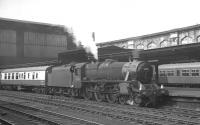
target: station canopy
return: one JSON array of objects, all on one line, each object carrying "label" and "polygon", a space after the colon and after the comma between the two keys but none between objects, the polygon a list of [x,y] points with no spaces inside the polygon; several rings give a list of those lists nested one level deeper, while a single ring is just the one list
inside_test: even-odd
[{"label": "station canopy", "polygon": [[120,61],[128,61],[133,58],[135,58],[134,56],[136,55],[139,60],[143,60],[148,61],[153,63],[155,62],[159,64],[173,63],[184,62],[191,62],[200,61],[200,43],[194,43],[192,44],[188,44],[184,45],[174,46],[162,48],[152,49],[146,50],[142,50],[126,49],[114,46],[110,46],[102,48],[99,48],[98,53],[99,51],[99,60],[102,61],[109,58],[110,59],[114,59]]}]

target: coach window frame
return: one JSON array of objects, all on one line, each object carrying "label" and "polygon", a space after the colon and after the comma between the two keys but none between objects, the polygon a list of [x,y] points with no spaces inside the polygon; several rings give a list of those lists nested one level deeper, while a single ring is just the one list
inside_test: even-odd
[{"label": "coach window frame", "polygon": [[38,75],[39,76],[37,71],[35,74],[35,79],[38,79]]},{"label": "coach window frame", "polygon": [[4,78],[6,81],[7,79],[7,73],[5,73]]},{"label": "coach window frame", "polygon": [[198,69],[191,69],[191,76],[196,77],[198,77],[200,74],[200,70]]},{"label": "coach window frame", "polygon": [[11,75],[12,74],[8,73],[8,80],[10,80]]},{"label": "coach window frame", "polygon": [[30,77],[30,72],[27,72],[27,78],[29,81]]},{"label": "coach window frame", "polygon": [[160,75],[158,76],[162,77],[165,77],[166,76],[165,71],[166,70],[160,70]]},{"label": "coach window frame", "polygon": [[32,80],[35,80],[35,72],[32,72]]},{"label": "coach window frame", "polygon": [[171,76],[169,77],[174,76],[174,70],[167,70],[167,76]]},{"label": "coach window frame", "polygon": [[21,80],[21,72],[19,72],[18,75],[18,79]]},{"label": "coach window frame", "polygon": [[[181,71],[181,75],[185,77],[191,76],[190,75],[190,70],[188,69],[182,69]],[[186,76],[186,74],[187,74],[187,75]]]},{"label": "coach window frame", "polygon": [[15,73],[12,73],[11,78],[13,81],[15,78]]},{"label": "coach window frame", "polygon": [[17,72],[16,71],[15,78],[17,81],[19,77]]}]

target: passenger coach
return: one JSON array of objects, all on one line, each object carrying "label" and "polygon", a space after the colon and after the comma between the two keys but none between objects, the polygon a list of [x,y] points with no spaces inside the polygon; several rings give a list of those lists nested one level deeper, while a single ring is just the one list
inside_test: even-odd
[{"label": "passenger coach", "polygon": [[18,90],[26,88],[30,88],[38,86],[39,87],[45,87],[45,86],[47,83],[46,76],[47,78],[47,69],[51,66],[42,66],[38,67],[31,67],[21,68],[9,69],[1,70],[1,86],[5,89],[16,89]]},{"label": "passenger coach", "polygon": [[158,67],[159,71],[159,83],[162,84],[169,86],[179,86],[196,87],[200,87],[200,62],[193,62],[191,63],[186,63],[168,64],[161,65]]}]

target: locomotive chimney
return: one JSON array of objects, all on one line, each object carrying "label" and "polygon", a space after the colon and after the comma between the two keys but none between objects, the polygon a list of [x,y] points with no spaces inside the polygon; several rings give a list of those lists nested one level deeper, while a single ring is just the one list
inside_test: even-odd
[{"label": "locomotive chimney", "polygon": [[140,56],[140,50],[136,49],[135,48],[132,52],[132,59],[135,60],[139,60]]}]

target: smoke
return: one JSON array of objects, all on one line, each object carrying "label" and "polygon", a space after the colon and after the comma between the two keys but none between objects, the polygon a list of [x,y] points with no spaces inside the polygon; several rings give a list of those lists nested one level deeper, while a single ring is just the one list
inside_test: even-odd
[{"label": "smoke", "polygon": [[71,28],[65,27],[65,31],[69,34],[67,34],[68,42],[68,50],[72,50],[74,49],[81,48],[85,49],[86,52],[90,55],[92,54],[94,59],[98,60],[98,49],[95,42],[95,33],[93,32],[88,32],[79,30],[81,29],[77,30],[76,30],[77,28],[76,27],[72,28],[71,26]]},{"label": "smoke", "polygon": [[74,37],[75,37],[74,41],[76,44],[78,48],[84,48],[86,52],[93,55],[96,60],[98,60],[98,49],[94,40],[94,36],[92,32],[88,33],[83,33],[83,32],[80,34],[79,34],[75,32],[74,33]]},{"label": "smoke", "polygon": [[82,43],[84,48],[85,48],[86,52],[89,53],[93,54],[94,57],[97,61],[98,59],[98,51],[96,50],[98,50],[96,45],[94,41],[90,41],[86,42],[80,42]]}]

